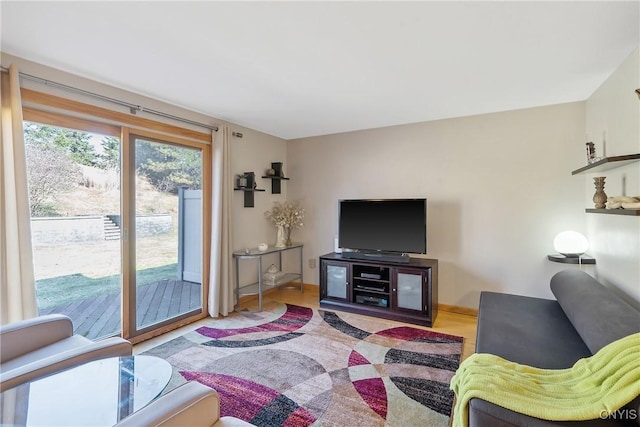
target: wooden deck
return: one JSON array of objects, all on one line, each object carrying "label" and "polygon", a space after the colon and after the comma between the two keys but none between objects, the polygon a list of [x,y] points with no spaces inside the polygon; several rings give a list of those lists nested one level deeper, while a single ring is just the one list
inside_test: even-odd
[{"label": "wooden deck", "polygon": [[[201,307],[201,285],[196,283],[174,280],[163,280],[158,282],[139,286],[137,294],[137,324],[141,327],[147,326],[190,311]],[[121,293],[111,293],[40,311],[40,315],[55,313],[60,313],[68,316],[72,319],[74,326],[74,332],[91,339],[95,339],[117,334],[121,329]]]}]

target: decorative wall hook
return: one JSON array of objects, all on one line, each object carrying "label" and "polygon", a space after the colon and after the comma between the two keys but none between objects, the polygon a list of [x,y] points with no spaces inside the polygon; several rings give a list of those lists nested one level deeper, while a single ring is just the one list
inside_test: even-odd
[{"label": "decorative wall hook", "polygon": [[239,132],[233,131],[232,134],[232,136],[240,138],[243,138],[243,134]]}]

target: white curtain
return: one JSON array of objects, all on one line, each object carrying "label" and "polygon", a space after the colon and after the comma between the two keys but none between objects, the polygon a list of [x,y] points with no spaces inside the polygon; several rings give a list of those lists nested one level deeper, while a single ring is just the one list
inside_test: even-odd
[{"label": "white curtain", "polygon": [[27,176],[22,119],[22,111],[18,69],[12,65],[7,73],[2,73],[0,96],[1,100],[0,141],[0,268],[0,320],[2,324],[37,316],[37,309],[31,240],[31,230],[27,183]]},{"label": "white curtain", "polygon": [[229,128],[225,126],[220,126],[217,132],[213,134],[212,158],[212,213],[210,278],[208,302],[209,316],[214,317],[221,315],[225,316],[233,311],[235,301],[234,288],[232,254],[232,198],[233,180],[231,172],[230,155]]}]

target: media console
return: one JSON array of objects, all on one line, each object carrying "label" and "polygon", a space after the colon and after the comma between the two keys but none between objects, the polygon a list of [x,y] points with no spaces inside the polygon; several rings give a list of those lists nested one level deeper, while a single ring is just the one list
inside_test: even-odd
[{"label": "media console", "polygon": [[336,309],[427,326],[432,326],[437,315],[438,293],[438,261],[434,259],[410,258],[400,261],[373,260],[353,258],[337,253],[330,253],[320,257],[320,308]]}]

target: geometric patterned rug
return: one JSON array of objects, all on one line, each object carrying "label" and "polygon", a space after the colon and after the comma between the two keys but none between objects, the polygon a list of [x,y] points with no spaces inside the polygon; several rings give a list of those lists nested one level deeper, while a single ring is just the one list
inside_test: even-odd
[{"label": "geometric patterned rug", "polygon": [[210,326],[201,327],[142,353],[166,359],[174,367],[174,374],[168,390],[188,380],[196,380],[217,390],[220,396],[221,414],[237,417],[258,426],[448,426],[454,395],[449,389],[449,382],[458,367],[464,338],[397,324],[367,316],[313,309],[289,304],[267,303],[260,313],[241,312],[220,320],[211,319]]}]

